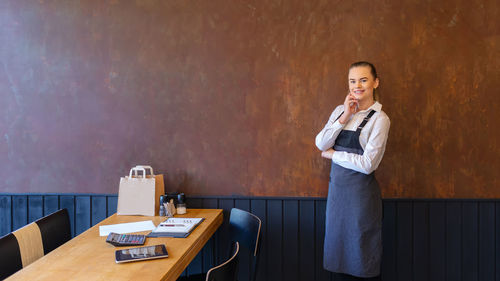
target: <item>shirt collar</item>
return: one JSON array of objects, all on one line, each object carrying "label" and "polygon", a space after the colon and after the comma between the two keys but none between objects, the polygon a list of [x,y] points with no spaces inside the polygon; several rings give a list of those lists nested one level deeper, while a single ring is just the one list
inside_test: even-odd
[{"label": "shirt collar", "polygon": [[381,104],[377,101],[375,101],[375,103],[367,109],[365,110],[359,111],[362,112],[368,112],[372,110],[375,110],[376,112],[380,112],[382,108],[382,104]]}]

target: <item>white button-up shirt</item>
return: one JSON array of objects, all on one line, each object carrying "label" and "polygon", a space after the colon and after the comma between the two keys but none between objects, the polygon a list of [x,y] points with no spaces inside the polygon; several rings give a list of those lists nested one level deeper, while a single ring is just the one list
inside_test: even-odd
[{"label": "white button-up shirt", "polygon": [[370,108],[358,112],[352,115],[350,120],[345,124],[341,124],[337,119],[344,110],[344,105],[340,105],[335,108],[325,126],[316,137],[316,146],[322,151],[332,148],[339,133],[343,130],[355,131],[372,109],[376,112],[365,125],[360,134],[359,141],[364,153],[360,155],[343,151],[334,151],[332,159],[333,162],[345,168],[351,169],[365,174],[369,174],[376,170],[380,163],[384,154],[390,126],[390,120],[386,113],[381,110],[382,106],[379,102],[375,102]]}]

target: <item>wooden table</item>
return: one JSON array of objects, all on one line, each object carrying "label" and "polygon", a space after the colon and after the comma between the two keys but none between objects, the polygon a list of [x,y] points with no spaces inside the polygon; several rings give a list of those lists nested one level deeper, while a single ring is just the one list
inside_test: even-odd
[{"label": "wooden table", "polygon": [[[152,220],[156,226],[166,217],[124,216],[113,215],[74,238],[45,256],[14,274],[6,280],[139,280],[176,280],[222,223],[223,219],[222,210],[218,209],[189,209],[185,215],[176,215],[176,217],[202,217],[206,219],[186,238],[147,238],[145,245],[165,244],[169,254],[168,258],[119,264],[115,264],[115,250],[128,247],[115,247],[105,242],[106,237],[99,236],[99,225],[104,225],[148,220]],[[148,234],[149,230],[141,233]]]}]

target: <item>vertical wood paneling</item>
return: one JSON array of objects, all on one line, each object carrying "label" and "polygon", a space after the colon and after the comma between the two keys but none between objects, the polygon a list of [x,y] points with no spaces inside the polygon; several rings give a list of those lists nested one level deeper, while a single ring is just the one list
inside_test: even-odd
[{"label": "vertical wood paneling", "polygon": [[106,208],[107,204],[107,198],[104,196],[92,196],[91,199],[91,226],[92,226],[100,222],[106,218],[107,212]]},{"label": "vertical wood paneling", "polygon": [[383,246],[382,269],[382,280],[397,280],[397,263],[396,256],[397,249],[396,242],[397,244],[396,234],[396,213],[397,215],[396,202],[390,201],[384,204],[383,213]]},{"label": "vertical wood paneling", "polygon": [[218,237],[219,241],[218,248],[221,250],[217,256],[217,264],[219,264],[226,260],[229,256],[230,249],[230,245],[228,242],[230,238],[228,234],[229,234],[229,222],[230,212],[234,205],[234,199],[220,199],[218,208],[223,209],[223,214],[224,218],[223,219],[224,221],[218,232]]},{"label": "vertical wood paneling", "polygon": [[262,222],[262,227],[261,232],[262,236],[260,250],[260,258],[257,267],[257,280],[261,281],[269,279],[266,278],[267,250],[268,252],[267,245],[267,232],[268,234],[267,228],[266,205],[266,200],[262,199],[253,199],[251,202],[251,212],[260,218]]},{"label": "vertical wood paneling", "polygon": [[298,200],[285,200],[283,203],[283,266],[284,270],[283,279],[289,281],[299,281],[299,251],[298,246],[299,236],[299,207]]},{"label": "vertical wood paneling", "polygon": [[413,280],[413,245],[412,241],[413,237],[413,231],[412,227],[413,222],[412,217],[412,202],[400,202],[396,204],[397,208],[397,213],[396,224],[397,228],[396,232],[397,236],[396,241],[397,241],[396,246],[397,250],[396,252],[398,264],[398,268],[397,272],[398,280],[406,280],[410,281]]},{"label": "vertical wood paneling", "polygon": [[495,242],[495,210],[494,203],[490,202],[484,202],[480,204],[479,211],[479,257],[479,262],[478,260],[479,268],[479,280],[484,281],[495,281],[495,249],[493,246]]},{"label": "vertical wood paneling", "polygon": [[7,234],[12,231],[12,216],[13,218],[12,209],[12,197],[8,195],[4,196],[0,196],[0,237],[1,237]]},{"label": "vertical wood paneling", "polygon": [[[215,266],[216,254],[217,249],[216,244],[217,240],[216,239],[216,235],[214,235],[207,243],[202,250],[203,258],[203,272],[207,272],[211,267]],[[216,209],[218,204],[218,200],[210,198],[211,199],[205,198],[207,199],[203,199],[202,206],[202,208]]]},{"label": "vertical wood paneling", "polygon": [[234,205],[235,199],[229,199],[223,198],[225,199],[219,199],[219,204],[218,208],[223,209],[224,211],[224,220],[228,222],[229,220],[230,212],[233,207],[234,209]]},{"label": "vertical wood paneling", "polygon": [[[189,265],[186,271],[189,275],[200,274],[204,272],[203,269],[203,253],[201,250],[195,257]],[[187,198],[186,201],[186,206],[188,207],[187,212],[188,215],[189,213],[189,208],[202,208],[203,203],[203,199],[201,198]]]},{"label": "vertical wood paneling", "polygon": [[478,281],[478,207],[476,202],[464,202],[462,205],[462,264],[461,268],[462,270],[462,280],[467,281]]},{"label": "vertical wood paneling", "polygon": [[496,203],[495,204],[495,253],[495,269],[496,281],[500,281],[500,203],[498,202]]},{"label": "vertical wood paneling", "polygon": [[76,196],[75,199],[75,236],[76,236],[88,229],[91,225],[91,203],[90,196]]},{"label": "vertical wood paneling", "polygon": [[429,216],[430,230],[430,245],[430,254],[429,258],[430,264],[430,276],[429,280],[434,281],[441,281],[446,280],[446,227],[446,214],[445,203],[441,202],[431,202],[429,205],[430,218]]},{"label": "vertical wood paneling", "polygon": [[267,255],[267,272],[268,280],[274,280],[276,281],[283,280],[283,275],[282,258],[283,250],[282,246],[283,238],[282,223],[283,225],[282,216],[282,200],[267,200],[267,227],[268,231],[266,236],[267,240],[266,247],[268,248]]},{"label": "vertical wood paneling", "polygon": [[[500,281],[500,262],[498,257],[500,248],[500,202],[480,200],[449,201],[445,200],[385,200],[384,204],[382,273],[384,281],[408,280],[487,281],[493,280]],[[332,280],[331,274],[322,268],[325,211],[326,199],[232,198],[191,198],[188,207],[195,208],[224,208],[224,224],[188,267],[187,271],[191,273],[205,272],[228,257],[227,229],[230,209],[234,207],[249,211],[261,218],[263,222],[261,254],[257,280],[291,280]],[[73,234],[77,235],[116,211],[117,195],[40,195],[0,195],[0,235],[4,235],[60,208],[68,208]],[[250,263],[250,252],[240,259],[239,281],[249,281]]]},{"label": "vertical wood paneling", "polygon": [[203,200],[202,207],[205,208],[210,208],[214,209],[218,208],[218,199],[214,198],[204,198]]},{"label": "vertical wood paneling", "polygon": [[186,269],[187,274],[190,275],[200,274],[203,273],[203,253],[200,251],[191,262],[187,268]]},{"label": "vertical wood paneling", "polygon": [[[201,208],[203,203],[203,199],[201,198],[187,198],[186,201],[186,205],[188,209],[190,208],[196,208],[194,209]],[[188,211],[190,210],[186,210]]]},{"label": "vertical wood paneling", "polygon": [[59,196],[57,195],[45,195],[47,196],[43,196],[43,216],[46,216],[52,213],[57,211],[59,208]]},{"label": "vertical wood paneling", "polygon": [[13,201],[13,228],[12,226],[13,231],[14,231],[24,226],[28,223],[28,197],[24,195],[14,195],[13,197],[12,195]]},{"label": "vertical wood paneling", "polygon": [[28,199],[28,223],[30,223],[42,217],[43,217],[43,197],[39,195],[35,195],[37,196],[29,196]]},{"label": "vertical wood paneling", "polygon": [[75,196],[69,195],[61,195],[59,201],[60,199],[60,208],[66,208],[68,211],[69,216],[70,220],[71,229],[72,237],[76,236],[75,233]]},{"label": "vertical wood paneling", "polygon": [[[418,201],[413,203],[413,272],[414,280],[416,281],[429,279],[429,210],[428,203]],[[384,239],[384,252],[387,245]]]},{"label": "vertical wood paneling", "polygon": [[237,208],[246,211],[250,212],[251,210],[251,204],[249,199],[235,199],[234,202],[234,208]]},{"label": "vertical wood paneling", "polygon": [[323,249],[325,233],[326,205],[326,200],[316,200],[315,205],[315,272],[316,280],[321,281],[325,281],[330,280],[330,273],[323,268]]},{"label": "vertical wood paneling", "polygon": [[460,202],[450,202],[446,204],[446,272],[447,280],[452,280],[461,281],[461,274],[460,270],[462,257],[461,248],[461,241],[462,237],[461,228],[461,219],[460,215],[462,211]]},{"label": "vertical wood paneling", "polygon": [[[203,253],[201,250],[195,257],[190,264],[186,271],[189,275],[199,274],[203,272]],[[186,206],[188,207],[187,212],[188,215],[189,213],[189,208],[202,208],[203,200],[202,198],[187,198],[186,201]]]},{"label": "vertical wood paneling", "polygon": [[313,245],[315,245],[315,234],[313,230],[315,230],[315,207],[314,200],[300,200],[299,203],[299,219],[300,223],[299,228],[299,259],[300,267],[299,280],[314,280],[315,268],[315,253]]},{"label": "vertical wood paneling", "polygon": [[116,196],[107,196],[107,217],[108,217],[116,213],[117,209],[117,201],[118,197]]}]

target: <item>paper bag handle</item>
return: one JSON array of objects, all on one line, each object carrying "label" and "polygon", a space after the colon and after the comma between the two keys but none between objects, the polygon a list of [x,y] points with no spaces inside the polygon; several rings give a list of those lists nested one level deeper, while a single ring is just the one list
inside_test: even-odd
[{"label": "paper bag handle", "polygon": [[138,171],[142,171],[143,172],[143,176],[145,179],[146,175],[146,169],[149,169],[151,175],[154,175],[153,168],[151,166],[143,165],[137,165],[137,166],[131,169],[129,173],[129,178],[132,178],[132,173],[134,170],[134,174],[137,178],[138,174]]},{"label": "paper bag handle", "polygon": [[154,175],[153,168],[151,166],[147,165],[137,165],[136,168],[148,169],[150,170],[150,174],[153,175]]}]

